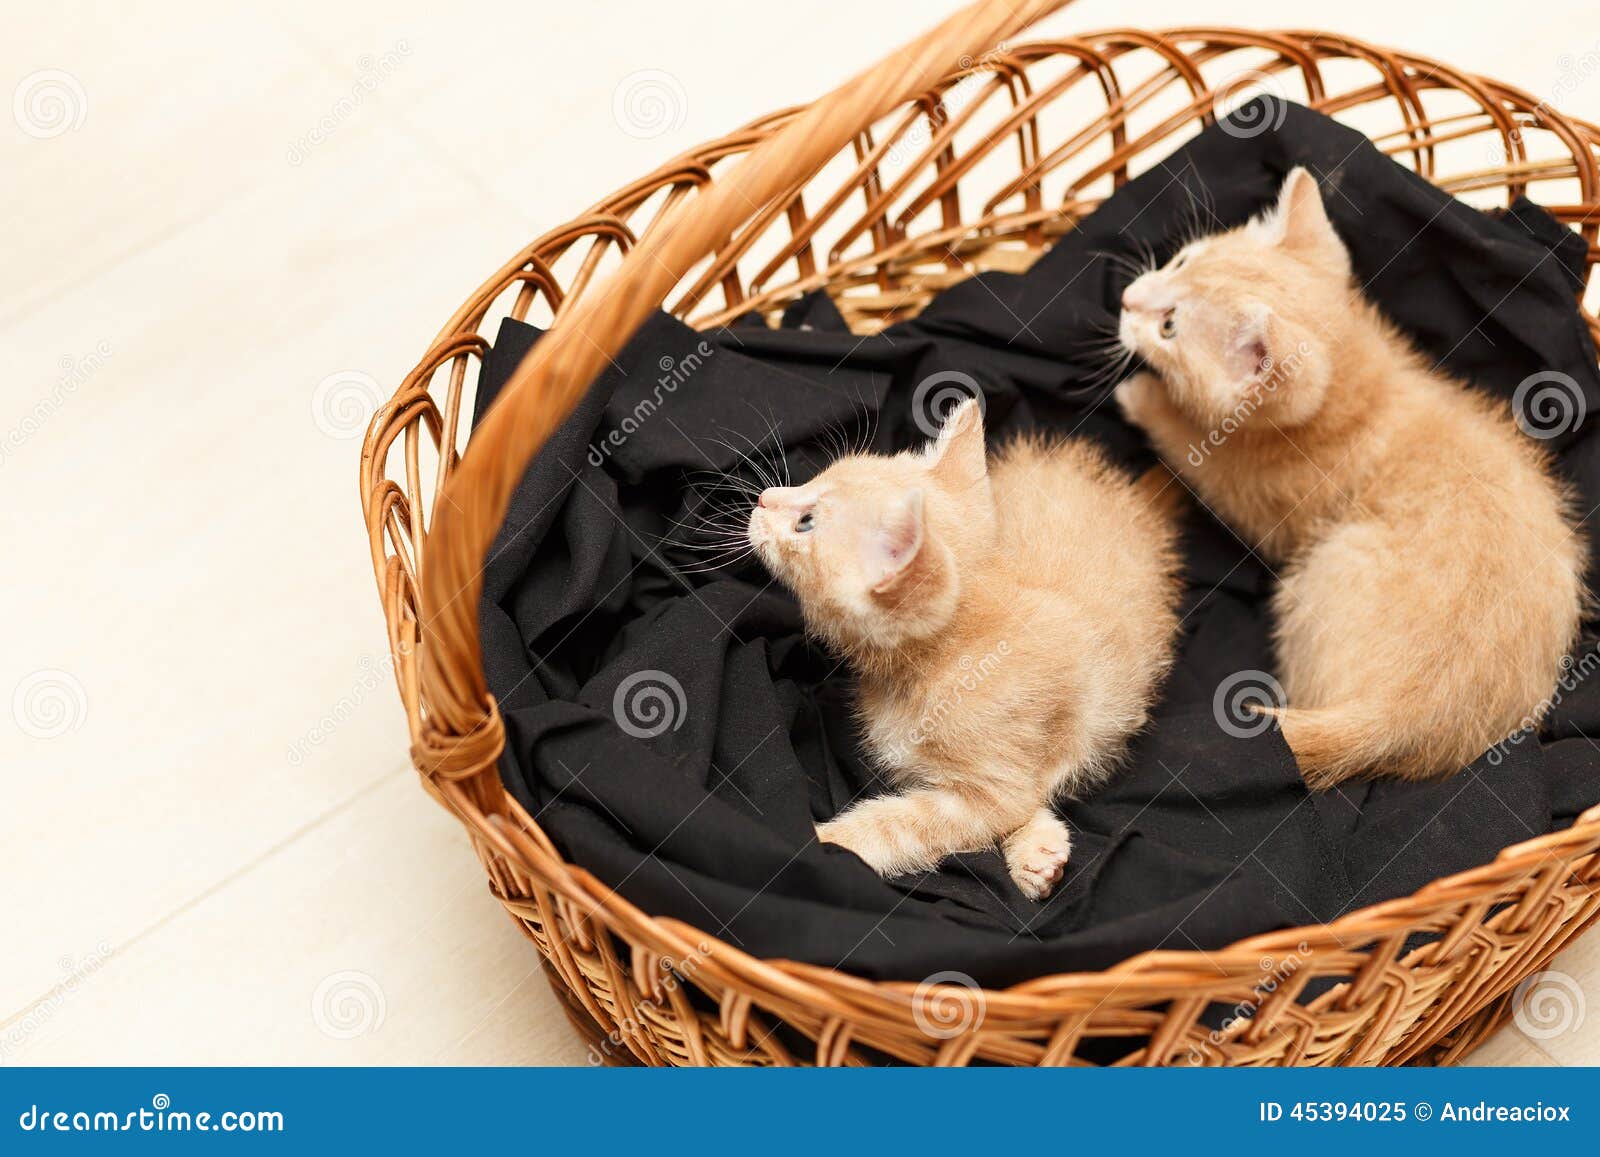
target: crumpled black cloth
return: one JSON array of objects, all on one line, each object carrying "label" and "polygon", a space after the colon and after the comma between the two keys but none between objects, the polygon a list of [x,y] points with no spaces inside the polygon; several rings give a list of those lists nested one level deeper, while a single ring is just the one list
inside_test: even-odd
[{"label": "crumpled black cloth", "polygon": [[[920,382],[956,370],[982,385],[991,440],[1036,427],[1097,439],[1134,467],[1152,461],[1140,435],[1119,418],[1095,345],[1114,324],[1126,268],[1113,255],[1172,254],[1186,230],[1232,227],[1270,203],[1291,166],[1310,166],[1372,298],[1448,371],[1506,399],[1529,374],[1557,370],[1578,383],[1591,415],[1600,407],[1595,353],[1573,298],[1583,279],[1584,242],[1529,202],[1489,216],[1447,197],[1343,126],[1297,106],[1276,107],[1267,132],[1209,130],[1121,190],[1024,274],[985,273],[943,292],[918,318],[866,339],[850,334],[825,294],[799,301],[776,331],[754,320],[703,335],[660,313],[642,329],[527,471],[487,560],[481,615],[485,671],[508,724],[502,780],[568,855],[648,912],[681,919],[758,955],[839,967],[870,978],[919,980],[949,970],[998,986],[1053,972],[1102,968],[1147,948],[1208,949],[1275,928],[1320,922],[1489,860],[1504,846],[1565,825],[1600,795],[1600,688],[1594,623],[1546,730],[1440,784],[1377,783],[1311,796],[1276,730],[1238,739],[1218,726],[1212,696],[1231,673],[1272,667],[1267,606],[1273,575],[1242,541],[1200,512],[1190,517],[1181,655],[1149,730],[1137,739],[1128,766],[1094,797],[1063,805],[1076,842],[1066,881],[1048,901],[1031,904],[1013,887],[997,850],[952,857],[930,876],[883,881],[850,853],[815,843],[812,827],[876,786],[852,722],[849,672],[804,637],[795,602],[754,563],[691,573],[703,556],[663,543],[705,498],[703,471],[741,470],[741,452],[781,441],[796,482],[822,467],[840,438],[891,451],[924,441],[911,412]],[[1600,457],[1591,419],[1551,443],[1588,512],[1600,501]],[[538,331],[508,320],[482,370],[481,415]],[[1473,663],[1472,623],[1436,643],[1440,663]]]}]

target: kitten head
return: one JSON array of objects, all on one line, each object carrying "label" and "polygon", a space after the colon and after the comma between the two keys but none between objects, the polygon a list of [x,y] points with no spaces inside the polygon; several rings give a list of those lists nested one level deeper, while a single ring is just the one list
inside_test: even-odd
[{"label": "kitten head", "polygon": [[1286,178],[1275,206],[1243,227],[1192,242],[1177,253],[1164,267],[1143,274],[1124,291],[1118,337],[1125,348],[1137,354],[1166,381],[1174,402],[1200,424],[1214,428],[1228,421],[1269,420],[1280,426],[1297,426],[1311,419],[1320,409],[1330,379],[1333,353],[1327,325],[1352,310],[1350,255],[1330,223],[1315,179],[1303,168],[1295,168]]},{"label": "kitten head", "polygon": [[795,593],[812,632],[843,651],[891,647],[936,633],[947,626],[954,614],[963,570],[994,540],[995,516],[988,478],[982,415],[976,400],[968,400],[951,412],[935,442],[925,450],[889,456],[860,454],[841,457],[805,485],[763,490],[747,524],[749,541],[770,572]]}]

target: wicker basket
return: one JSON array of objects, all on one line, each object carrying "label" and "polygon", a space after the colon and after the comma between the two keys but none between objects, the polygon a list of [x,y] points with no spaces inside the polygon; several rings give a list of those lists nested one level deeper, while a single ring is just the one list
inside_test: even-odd
[{"label": "wicker basket", "polygon": [[[648,313],[661,305],[703,328],[755,311],[770,318],[801,294],[825,286],[860,333],[915,314],[939,290],[982,269],[1023,269],[1111,191],[1254,90],[1302,101],[1352,125],[1442,188],[1487,205],[1529,192],[1588,241],[1590,274],[1600,258],[1600,129],[1565,117],[1520,91],[1417,57],[1326,34],[1189,28],[1159,34],[1128,29],[1031,44],[1010,39],[1062,0],[976,4],[815,104],[770,115],[670,162],[521,250],[460,308],[373,423],[363,449],[359,487],[415,763],[426,788],[465,823],[497,897],[537,947],[552,985],[601,1060],[653,1064],[1076,1064],[1121,1049],[1121,1065],[1445,1063],[1468,1052],[1508,1014],[1512,992],[1600,914],[1600,806],[1570,828],[1505,849],[1493,862],[1327,924],[1258,936],[1216,952],[1150,951],[1104,972],[1049,976],[993,993],[947,984],[872,983],[821,967],[755,958],[691,926],[643,913],[562,855],[497,780],[503,728],[478,660],[480,564],[525,465]],[[500,317],[555,325],[515,375],[465,453],[464,401]],[[1199,1019],[1212,1003],[1254,1011],[1215,1032]],[[1334,987],[1304,1001],[1306,985],[1331,980]],[[1407,953],[1408,936],[1438,937]]]}]

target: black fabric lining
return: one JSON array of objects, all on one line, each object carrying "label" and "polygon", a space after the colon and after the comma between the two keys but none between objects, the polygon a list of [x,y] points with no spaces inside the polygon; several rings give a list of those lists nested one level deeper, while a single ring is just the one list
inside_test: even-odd
[{"label": "black fabric lining", "polygon": [[[1198,513],[1186,528],[1187,590],[1180,661],[1126,768],[1093,798],[1064,805],[1076,847],[1058,895],[1034,905],[1016,890],[997,851],[952,857],[926,878],[883,881],[851,854],[814,843],[813,826],[874,785],[851,720],[848,672],[803,637],[795,604],[755,563],[688,575],[701,556],[660,542],[696,499],[693,472],[736,468],[739,449],[778,433],[797,481],[824,465],[836,436],[892,451],[923,440],[910,415],[915,386],[932,373],[959,368],[982,386],[991,439],[1039,427],[1096,439],[1133,467],[1152,459],[1093,380],[1104,364],[1090,348],[1111,327],[1126,273],[1110,255],[1171,254],[1188,228],[1234,226],[1269,204],[1292,166],[1310,166],[1372,298],[1446,370],[1505,399],[1527,375],[1556,369],[1579,383],[1591,413],[1600,402],[1594,350],[1572,296],[1584,277],[1584,242],[1528,201],[1491,216],[1452,200],[1341,125],[1293,106],[1276,129],[1249,138],[1213,128],[1122,190],[1024,274],[987,273],[945,291],[918,318],[866,339],[850,335],[826,294],[795,302],[776,331],[753,319],[704,335],[660,314],[643,328],[528,470],[488,558],[481,614],[485,671],[508,723],[503,781],[566,853],[647,911],[684,920],[759,956],[797,959],[877,978],[916,979],[952,969],[994,986],[1055,972],[1103,968],[1146,948],[1212,949],[1265,930],[1321,922],[1491,859],[1504,846],[1565,825],[1600,795],[1600,680],[1574,677],[1540,738],[1517,743],[1442,784],[1374,783],[1313,797],[1276,731],[1235,739],[1215,723],[1211,697],[1230,673],[1270,667],[1267,568],[1227,529]],[[612,707],[620,687],[644,671],[667,674],[671,726],[647,739],[624,731]],[[1550,443],[1588,512],[1600,499],[1600,458],[1589,423]],[[539,333],[508,320],[482,370],[480,415]],[[1470,624],[1439,644],[1440,662],[1473,662]],[[1595,652],[1593,623],[1576,655]]]}]

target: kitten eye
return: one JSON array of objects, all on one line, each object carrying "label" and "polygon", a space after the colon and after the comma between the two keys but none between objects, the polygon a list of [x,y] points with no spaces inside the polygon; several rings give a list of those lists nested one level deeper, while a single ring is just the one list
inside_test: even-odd
[{"label": "kitten eye", "polygon": [[814,529],[815,523],[815,518],[813,513],[808,511],[797,520],[793,528],[796,533],[807,533]]},{"label": "kitten eye", "polygon": [[1169,340],[1176,336],[1177,328],[1175,317],[1175,311],[1169,311],[1163,319],[1160,330],[1161,338]]}]

